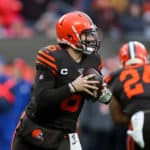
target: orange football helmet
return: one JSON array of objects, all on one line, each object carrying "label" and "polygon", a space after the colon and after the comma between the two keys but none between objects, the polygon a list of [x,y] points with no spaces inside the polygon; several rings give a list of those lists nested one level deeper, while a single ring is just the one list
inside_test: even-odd
[{"label": "orange football helmet", "polygon": [[[100,42],[98,39],[97,29],[96,25],[92,22],[91,18],[86,14],[80,11],[72,11],[74,12],[70,12],[64,15],[57,21],[56,25],[56,29],[57,39],[58,43],[62,44],[66,44],[70,46],[74,49],[78,51],[80,51],[86,54],[90,54],[96,51],[100,48]],[[87,36],[90,34],[91,35],[94,37],[94,40],[89,41],[87,37],[86,39],[83,42],[81,39],[81,34],[83,34],[83,33]]]},{"label": "orange football helmet", "polygon": [[145,46],[141,43],[137,41],[130,41],[127,43],[123,44],[119,51],[119,58],[123,66],[123,67],[128,65],[135,64],[144,64],[148,63],[148,52]]}]

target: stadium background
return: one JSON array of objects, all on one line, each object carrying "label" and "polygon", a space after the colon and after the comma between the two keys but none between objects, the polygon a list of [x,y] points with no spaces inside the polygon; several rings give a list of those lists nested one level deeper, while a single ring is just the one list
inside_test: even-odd
[{"label": "stadium background", "polygon": [[[34,62],[35,56],[37,52],[41,47],[51,44],[55,43],[57,42],[53,39],[50,39],[45,36],[40,35],[33,38],[27,39],[1,39],[0,42],[0,54],[2,54],[5,58],[7,63],[17,57],[20,57],[27,61],[28,64],[34,66]],[[139,40],[145,44],[149,51],[150,47],[150,42],[142,37],[131,38],[117,39],[117,40],[107,36],[103,36],[101,47],[101,52],[105,58],[116,56],[118,53],[118,49],[120,48],[121,44],[129,40]]]},{"label": "stadium background", "polygon": [[117,55],[118,49],[123,42],[130,40],[139,40],[145,43],[149,50],[150,44],[149,45],[150,31],[150,0],[86,0],[55,0],[57,1],[49,0],[0,0],[0,55],[4,55],[7,62],[16,57],[21,57],[25,59],[29,64],[34,65],[34,56],[38,49],[44,46],[55,42],[55,23],[58,18],[65,13],[69,11],[76,10],[80,10],[86,12],[93,20],[96,25],[103,31],[102,44],[102,52],[104,57],[107,57]]},{"label": "stadium background", "polygon": [[[118,50],[123,43],[132,40],[138,40],[144,43],[150,53],[150,0],[54,0],[0,0],[0,55],[3,59],[0,58],[0,64],[6,63],[7,72],[5,73],[13,76],[7,65],[13,68],[11,65],[16,58],[22,58],[29,66],[34,67],[35,65],[35,56],[38,50],[44,46],[56,43],[55,30],[55,22],[60,16],[66,12],[74,10],[83,10],[90,16],[91,16],[95,24],[103,31],[101,47],[101,51],[104,62],[105,74],[118,68],[118,59],[117,61]],[[94,106],[89,103],[90,107],[86,106],[79,122],[80,127],[78,131],[82,133],[81,139],[85,150],[125,150],[125,135],[124,128],[120,128],[113,124],[110,117],[108,106],[97,103]],[[20,73],[24,79],[30,79],[27,81],[33,82],[33,77],[34,73],[29,69],[29,73],[25,74]],[[12,120],[6,118],[4,123],[11,125],[16,117],[13,116]],[[11,150],[2,146],[1,145],[2,133],[0,135],[0,150]],[[17,68],[24,73],[25,67]],[[1,127],[1,121],[0,124],[0,133],[3,131]],[[93,117],[89,117],[89,115],[93,115]],[[13,136],[10,132],[9,136]],[[11,144],[9,140],[7,144]],[[20,98],[17,99],[20,103]],[[92,145],[96,148],[91,148]],[[95,142],[99,139],[98,143]],[[2,120],[0,113],[0,119]],[[4,142],[3,145],[7,145]]]}]

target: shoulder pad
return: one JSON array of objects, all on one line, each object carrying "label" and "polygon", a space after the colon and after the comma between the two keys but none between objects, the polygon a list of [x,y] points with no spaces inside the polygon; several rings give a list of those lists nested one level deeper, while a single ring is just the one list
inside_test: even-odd
[{"label": "shoulder pad", "polygon": [[121,71],[121,69],[119,69],[117,70],[113,72],[112,72],[105,77],[105,79],[104,79],[107,84],[111,84],[119,75],[119,74]]},{"label": "shoulder pad", "polygon": [[56,63],[56,59],[52,53],[53,51],[60,50],[56,47],[58,46],[53,45],[49,45],[49,46],[42,48],[44,49],[39,50],[36,56],[36,64],[44,65],[44,66],[48,67],[51,71],[52,73],[57,74],[57,72],[58,68]]},{"label": "shoulder pad", "polygon": [[62,48],[58,45],[50,45],[46,47],[47,51],[52,52],[53,51],[60,50]]}]

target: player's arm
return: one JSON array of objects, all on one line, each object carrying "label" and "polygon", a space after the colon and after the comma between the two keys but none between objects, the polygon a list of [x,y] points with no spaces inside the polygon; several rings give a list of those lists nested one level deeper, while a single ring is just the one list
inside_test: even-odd
[{"label": "player's arm", "polygon": [[[80,76],[71,82],[60,87],[55,87],[56,78],[55,75],[52,74],[49,69],[41,65],[39,66],[38,64],[37,69],[36,78],[34,87],[34,91],[37,102],[42,107],[49,105],[56,105],[60,103],[63,100],[71,96],[76,93],[84,91],[92,95],[93,93],[88,89],[97,89],[97,87],[96,86],[92,86],[93,83],[97,83],[99,81],[89,81],[85,82],[85,78],[88,77],[88,78],[92,78],[93,75],[89,75],[85,77]],[[72,87],[69,86],[72,85]],[[71,89],[74,88],[73,90]]]},{"label": "player's arm", "polygon": [[35,95],[36,103],[40,105],[40,107],[44,107],[48,105],[57,105],[63,99],[70,97],[72,94],[68,85],[68,84],[62,86],[58,88],[55,87],[57,81],[56,80],[58,67],[57,64],[55,57],[48,51],[44,49],[39,51],[36,58],[36,75],[33,92],[34,97]]},{"label": "player's arm", "polygon": [[103,79],[103,88],[101,94],[101,96],[100,94],[98,101],[99,99],[99,102],[106,104],[110,103],[111,102],[113,93],[112,94],[111,87],[113,83],[114,77],[115,79],[116,74],[112,73],[108,75]]},{"label": "player's arm", "polygon": [[[106,104],[110,103],[112,95],[112,93],[108,86],[107,85],[106,80],[105,82],[104,76],[102,79],[102,89],[99,95],[97,95],[96,101],[100,101],[98,102]],[[98,67],[97,69],[102,76],[103,76],[103,75],[101,71],[102,69],[101,55],[98,55],[99,62]]]},{"label": "player's arm", "polygon": [[110,113],[112,117],[112,119],[116,124],[125,125],[125,126],[128,125],[129,121],[130,121],[130,117],[125,113],[124,113],[121,105],[118,100],[117,100],[115,96],[113,96],[111,101],[110,104]]},{"label": "player's arm", "polygon": [[92,95],[93,93],[88,89],[97,89],[97,87],[91,85],[97,83],[97,81],[87,81],[86,78],[92,78],[92,76],[90,75],[85,77],[81,76],[77,77],[76,79],[71,82],[64,85],[60,87],[55,87],[55,85],[57,77],[57,69],[58,67],[55,58],[46,51],[39,51],[38,55],[37,53],[37,57],[36,64],[37,64],[36,69],[36,79],[35,81],[33,94],[35,95],[36,103],[37,103],[42,107],[44,107],[48,105],[55,105],[59,104],[62,100],[67,98],[71,96],[76,93],[84,91]]},{"label": "player's arm", "polygon": [[110,113],[112,117],[112,120],[117,124],[127,125],[129,122],[129,116],[125,113],[124,113],[121,105],[119,101],[114,94],[113,89],[113,87],[115,80],[118,76],[118,74],[120,70],[113,72],[109,74],[105,77],[105,81],[108,85],[110,88],[112,92],[112,97],[109,107],[110,105]]},{"label": "player's arm", "polygon": [[42,107],[49,105],[56,105],[63,99],[65,99],[71,96],[73,94],[70,91],[68,84],[62,86],[58,88],[55,87],[55,81],[56,79],[54,75],[50,72],[49,68],[47,68],[41,65],[42,66],[36,66],[38,67],[36,75],[36,81],[35,79],[34,89],[33,91],[36,98],[38,104]]}]

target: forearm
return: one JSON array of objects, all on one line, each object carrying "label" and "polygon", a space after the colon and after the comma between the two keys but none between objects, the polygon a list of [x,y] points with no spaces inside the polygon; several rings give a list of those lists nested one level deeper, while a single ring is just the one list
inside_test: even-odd
[{"label": "forearm", "polygon": [[114,122],[116,124],[124,126],[128,126],[128,125],[130,121],[130,117],[126,114],[122,112],[123,113],[118,114],[116,117],[112,117],[112,119]]},{"label": "forearm", "polygon": [[71,96],[73,94],[70,91],[70,89],[68,85],[68,84],[65,85],[59,88],[49,88],[48,85],[43,87],[39,88],[36,89],[35,93],[38,93],[34,96],[36,97],[36,101],[40,106],[41,107],[47,107],[49,105],[57,105],[63,100]]},{"label": "forearm", "polygon": [[115,123],[119,125],[122,125],[127,126],[129,124],[130,120],[130,116],[126,113],[124,112],[122,106],[118,100],[117,100],[115,96],[112,96],[112,99],[110,105],[110,112],[112,119],[114,122]]}]

